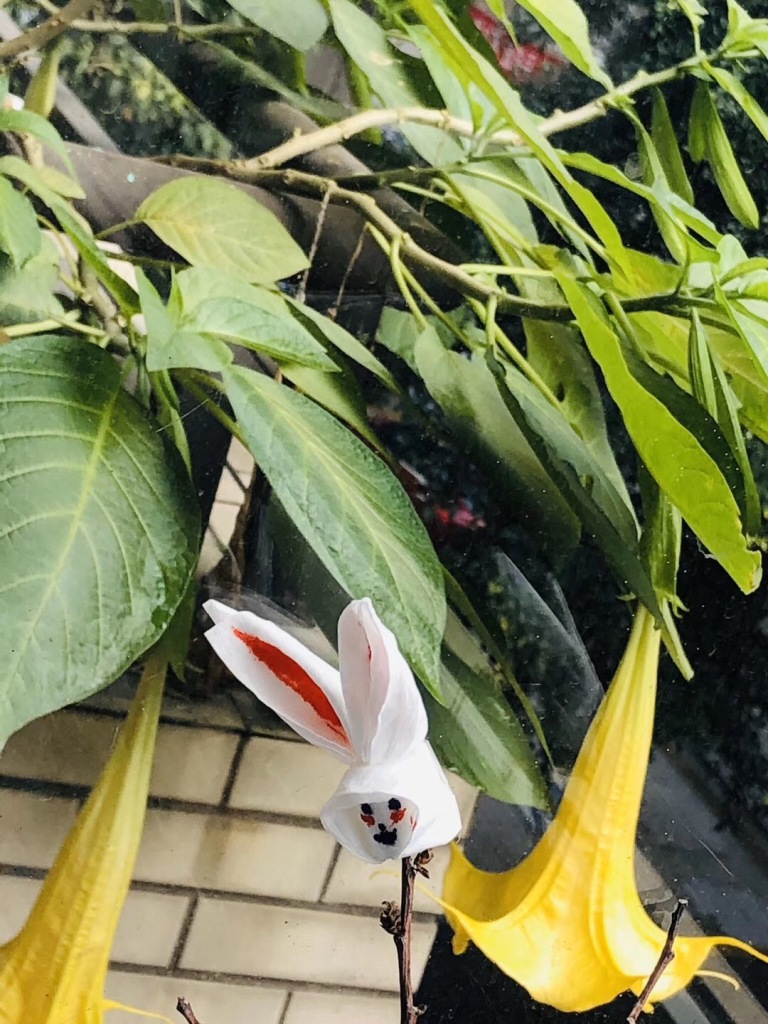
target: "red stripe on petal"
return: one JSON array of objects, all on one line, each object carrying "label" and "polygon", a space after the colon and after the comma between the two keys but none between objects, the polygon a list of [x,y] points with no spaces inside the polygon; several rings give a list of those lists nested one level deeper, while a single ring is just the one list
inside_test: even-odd
[{"label": "red stripe on petal", "polygon": [[345,745],[349,746],[349,739],[342,723],[325,693],[310,675],[299,664],[278,648],[265,642],[256,636],[234,629],[234,635],[246,645],[255,658],[265,665],[278,679],[301,698]]}]

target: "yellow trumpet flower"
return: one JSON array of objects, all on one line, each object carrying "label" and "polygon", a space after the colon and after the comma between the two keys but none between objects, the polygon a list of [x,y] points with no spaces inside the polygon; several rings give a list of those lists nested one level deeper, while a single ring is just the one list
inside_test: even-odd
[{"label": "yellow trumpet flower", "polygon": [[0,950],[0,1024],[102,1024],[105,1008],[131,1009],[104,999],[104,989],[111,946],[129,886],[142,832],[166,665],[150,659],[128,716],[105,769],[63,845],[23,930]]},{"label": "yellow trumpet flower", "polygon": [[[660,636],[649,613],[641,606],[614,681],[589,729],[554,821],[532,852],[516,867],[504,873],[487,873],[474,868],[454,845],[442,901],[454,931],[454,952],[463,953],[470,941],[535,998],[562,1011],[585,1011],[606,1003],[629,989],[639,995],[658,961],[667,934],[648,917],[637,893],[634,868],[636,831],[652,741]],[[654,987],[645,1008],[678,992],[692,981],[715,945],[735,946],[767,962],[768,958],[740,940],[722,937],[678,937],[674,943],[674,958]]]}]

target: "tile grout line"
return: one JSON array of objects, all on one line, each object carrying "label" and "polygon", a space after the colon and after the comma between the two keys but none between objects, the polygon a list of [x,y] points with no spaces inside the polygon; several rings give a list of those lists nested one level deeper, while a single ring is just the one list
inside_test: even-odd
[{"label": "tile grout line", "polygon": [[[293,826],[311,831],[324,831],[316,816],[288,814],[236,806],[196,802],[173,797],[156,796],[150,795],[147,807],[152,810],[178,811],[183,813],[232,818],[269,824]],[[0,793],[4,790],[34,794],[41,796],[81,801],[87,799],[92,787],[77,783],[66,783],[4,775],[0,774]]]},{"label": "tile grout line", "polygon": [[179,981],[198,981],[229,984],[258,988],[277,988],[284,991],[288,985],[295,992],[307,992],[328,993],[341,997],[346,995],[381,996],[397,998],[397,992],[393,989],[387,989],[361,985],[341,985],[336,982],[322,982],[257,975],[251,975],[217,971],[210,971],[188,968],[177,968],[173,971],[155,965],[116,961],[110,963],[110,969],[122,973],[164,978],[173,978]]},{"label": "tile grout line", "polygon": [[239,770],[250,738],[246,733],[240,736],[231,760],[229,770],[218,805],[222,809],[229,809],[229,805],[236,781]]},{"label": "tile grout line", "polygon": [[[226,902],[322,913],[373,919],[380,913],[378,905],[319,902],[288,897],[211,888],[202,886],[188,886],[169,883],[132,880],[131,891],[190,898],[205,898],[219,902]],[[0,877],[13,877],[34,880],[43,880],[48,873],[47,869],[6,863],[0,863]],[[425,911],[414,911],[413,918],[415,923],[432,924],[442,915]]]},{"label": "tile grout line", "polygon": [[341,853],[341,846],[336,843],[319,895],[318,902],[324,902],[328,889],[329,889],[333,874],[338,863]]},{"label": "tile grout line", "polygon": [[287,993],[281,1012],[278,1019],[277,1024],[285,1024],[286,1019],[292,1002],[294,993],[291,989]]},{"label": "tile grout line", "polygon": [[200,900],[199,894],[195,894],[190,897],[184,917],[182,921],[173,951],[167,969],[173,971],[179,969],[181,959],[183,955],[188,937],[191,930]]}]

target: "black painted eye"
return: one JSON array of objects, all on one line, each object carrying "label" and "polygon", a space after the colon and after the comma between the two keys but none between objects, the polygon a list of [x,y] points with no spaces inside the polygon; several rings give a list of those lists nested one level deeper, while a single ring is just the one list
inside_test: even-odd
[{"label": "black painted eye", "polygon": [[369,815],[373,814],[371,805],[367,803],[360,804],[360,808],[363,814]]},{"label": "black painted eye", "polygon": [[401,809],[401,802],[395,798],[391,798],[388,802],[388,807],[391,811],[395,811]]}]

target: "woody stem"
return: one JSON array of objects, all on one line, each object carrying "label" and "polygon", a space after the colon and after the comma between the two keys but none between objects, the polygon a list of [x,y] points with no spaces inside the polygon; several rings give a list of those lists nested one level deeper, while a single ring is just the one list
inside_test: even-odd
[{"label": "woody stem", "polygon": [[406,857],[401,861],[401,898],[399,920],[393,935],[398,958],[400,989],[400,1024],[416,1024],[419,1014],[414,1004],[411,974],[411,939],[415,874],[414,858]]},{"label": "woody stem", "polygon": [[675,908],[665,942],[656,965],[627,1019],[628,1024],[637,1024],[638,1019],[662,974],[675,956],[673,948],[674,941],[682,915],[688,904],[687,899],[679,899]]}]

